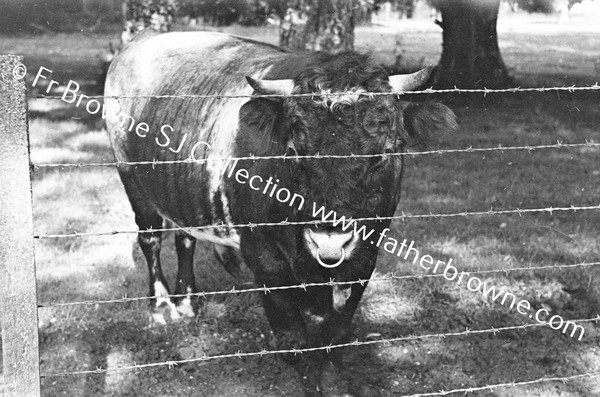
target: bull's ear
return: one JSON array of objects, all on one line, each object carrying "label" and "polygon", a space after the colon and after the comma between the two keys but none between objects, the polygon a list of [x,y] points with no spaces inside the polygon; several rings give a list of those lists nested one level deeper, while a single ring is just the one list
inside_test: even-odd
[{"label": "bull's ear", "polygon": [[282,127],[283,113],[282,103],[262,98],[255,98],[245,103],[240,109],[238,126],[239,130],[236,139],[236,145],[242,156],[272,156],[284,154],[286,149],[284,145],[289,140],[287,130]]},{"label": "bull's ear", "polygon": [[407,144],[412,147],[419,150],[423,150],[427,149],[431,140],[434,139],[436,134],[455,131],[458,126],[455,113],[446,106],[437,102],[424,102],[420,103],[411,103],[403,110],[404,128],[408,135]]}]

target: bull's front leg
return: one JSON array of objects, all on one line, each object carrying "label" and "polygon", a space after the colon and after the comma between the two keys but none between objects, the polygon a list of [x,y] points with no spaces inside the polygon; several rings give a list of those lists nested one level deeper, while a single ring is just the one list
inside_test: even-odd
[{"label": "bull's front leg", "polygon": [[[267,316],[276,339],[276,349],[281,350],[302,349],[347,343],[351,336],[351,323],[353,315],[366,286],[354,285],[348,288],[330,287],[321,287],[313,288],[272,291],[263,296],[263,303]],[[345,370],[342,360],[343,348],[333,348],[328,353],[326,349],[308,352],[284,354],[282,358],[296,369],[302,378],[305,396],[337,396],[341,395],[363,397],[375,397],[380,395],[377,389],[362,383],[354,374]],[[314,303],[322,308],[327,295],[332,297],[329,313],[325,314],[309,309]]]},{"label": "bull's front leg", "polygon": [[[366,283],[363,285],[358,284],[348,285],[336,285],[331,288],[331,307],[328,315],[326,316],[321,328],[321,334],[324,343],[333,345],[349,343],[352,332],[351,323],[354,314],[366,287]],[[333,349],[329,358],[337,364],[339,363],[339,357],[342,349]]]},{"label": "bull's front leg", "polygon": [[[364,285],[356,284],[349,286],[334,286],[330,288],[331,298],[331,306],[320,327],[320,335],[323,345],[338,345],[350,342],[352,334],[352,319],[366,287],[366,282]],[[365,383],[361,377],[345,368],[342,358],[346,348],[334,348],[327,354],[325,359],[327,363],[322,375],[321,382],[326,389],[332,388],[334,395],[342,394],[360,397],[377,397],[381,395],[377,389]]]},{"label": "bull's front leg", "polygon": [[[273,234],[246,229],[242,231],[242,253],[245,261],[254,274],[256,284],[260,286],[272,287],[298,285],[299,281],[295,278],[291,258],[295,257],[294,252],[290,252],[282,247],[291,247],[290,243],[284,244],[277,240],[286,240],[286,233],[293,235],[290,231],[279,231]],[[310,302],[309,296],[314,292],[310,287],[305,290],[296,288],[273,290],[261,295],[266,315],[274,335],[277,350],[292,350],[320,346],[319,341],[309,337],[303,313],[307,308],[307,302]],[[310,396],[322,396],[322,388],[320,380],[325,357],[324,351],[320,351],[282,354],[282,358],[297,370],[302,379],[305,395]]]},{"label": "bull's front leg", "polygon": [[[317,346],[309,340],[305,324],[301,314],[303,297],[301,295],[305,291],[293,289],[289,290],[273,291],[263,296],[263,303],[265,311],[275,337],[276,349],[281,350],[304,349]],[[296,370],[302,378],[304,391],[306,396],[318,396],[322,395],[321,377],[325,356],[324,352],[320,351],[315,352],[291,353],[284,354],[282,358]]]}]

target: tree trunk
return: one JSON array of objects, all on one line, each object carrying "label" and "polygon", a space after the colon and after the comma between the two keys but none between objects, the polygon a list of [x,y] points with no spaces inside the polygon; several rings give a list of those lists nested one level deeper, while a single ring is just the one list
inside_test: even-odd
[{"label": "tree trunk", "polygon": [[122,0],[121,5],[121,10],[122,20],[123,26],[125,26],[128,20],[128,4],[127,0]]},{"label": "tree trunk", "polygon": [[561,25],[565,23],[566,23],[569,18],[569,14],[571,5],[569,1],[570,0],[561,0],[557,6],[558,9],[560,14],[559,15],[559,24]]},{"label": "tree trunk", "polygon": [[280,28],[280,46],[296,51],[321,51],[335,54],[340,52],[354,50],[354,44],[355,12],[358,8],[358,0],[304,0],[294,8],[289,8]]},{"label": "tree trunk", "polygon": [[435,78],[435,88],[450,88],[454,87],[463,88],[497,88],[510,86],[514,84],[514,80],[509,76],[500,52],[496,27],[498,15],[500,0],[446,0],[439,3],[442,19],[439,23],[443,30],[443,48],[442,55]]}]

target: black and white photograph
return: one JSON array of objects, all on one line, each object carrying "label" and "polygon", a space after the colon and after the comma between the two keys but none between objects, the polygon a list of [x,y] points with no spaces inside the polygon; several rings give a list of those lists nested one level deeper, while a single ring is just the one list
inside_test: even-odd
[{"label": "black and white photograph", "polygon": [[0,0],[0,309],[1,329],[0,394],[9,397],[45,396],[344,397],[600,397],[600,0]]}]

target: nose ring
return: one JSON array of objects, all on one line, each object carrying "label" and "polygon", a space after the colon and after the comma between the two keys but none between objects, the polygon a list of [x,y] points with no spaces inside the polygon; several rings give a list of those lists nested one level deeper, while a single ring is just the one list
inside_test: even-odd
[{"label": "nose ring", "polygon": [[338,266],[344,261],[345,255],[345,251],[343,247],[341,249],[341,255],[340,260],[333,264],[327,264],[321,260],[319,248],[317,248],[317,260],[320,265],[326,268],[334,268]]}]

